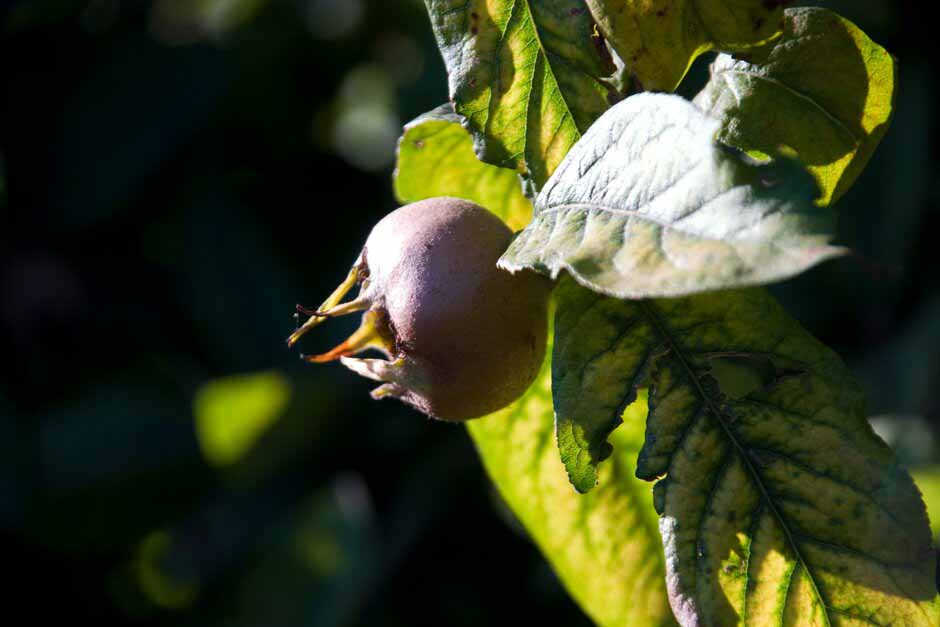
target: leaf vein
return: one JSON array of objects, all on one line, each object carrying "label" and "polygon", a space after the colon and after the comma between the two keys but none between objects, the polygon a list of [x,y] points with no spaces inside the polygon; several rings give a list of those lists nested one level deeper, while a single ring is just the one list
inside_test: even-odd
[{"label": "leaf vein", "polygon": [[[639,305],[647,316],[654,329],[670,344],[673,353],[701,398],[708,405],[711,415],[713,415],[728,439],[737,451],[750,476],[759,489],[768,507],[780,525],[798,561],[806,571],[814,595],[826,608],[826,602],[816,579],[807,567],[796,540],[785,519],[774,502],[760,475],[747,455],[745,450],[723,417],[720,409],[714,401],[705,391],[670,332],[654,309],[652,303],[645,301],[638,301]],[[825,625],[832,625],[828,614],[824,612]]]}]

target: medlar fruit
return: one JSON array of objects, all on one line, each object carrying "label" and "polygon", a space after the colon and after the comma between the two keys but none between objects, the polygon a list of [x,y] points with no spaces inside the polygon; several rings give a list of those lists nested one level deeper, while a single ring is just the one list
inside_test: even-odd
[{"label": "medlar fruit", "polygon": [[[375,225],[349,275],[317,311],[297,308],[311,317],[287,340],[290,346],[314,326],[331,317],[364,310],[361,326],[349,339],[327,353],[303,358],[316,363],[340,359],[350,370],[383,383],[371,393],[374,398],[395,397],[436,419],[462,421],[488,414],[511,403],[523,393],[536,377],[545,353],[548,302],[552,285],[548,279],[528,271],[512,275],[495,267],[498,259],[508,246],[514,234],[497,216],[474,203],[446,196],[413,203],[393,211]],[[369,348],[380,350],[386,359],[351,357]],[[360,293],[352,302],[340,302],[356,283],[360,283]]]}]

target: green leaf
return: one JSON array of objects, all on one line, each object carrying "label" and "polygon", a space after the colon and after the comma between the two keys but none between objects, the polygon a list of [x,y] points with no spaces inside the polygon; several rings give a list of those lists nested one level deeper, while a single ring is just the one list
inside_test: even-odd
[{"label": "green leaf", "polygon": [[695,99],[697,105],[723,122],[718,139],[747,151],[775,152],[781,145],[792,148],[818,179],[822,189],[821,204],[835,201],[850,187],[865,166],[887,129],[893,112],[897,81],[895,60],[852,23],[836,14],[823,9],[801,8],[786,11],[783,38],[740,59],[721,54],[711,66],[711,80]]},{"label": "green leaf", "polygon": [[567,269],[581,284],[608,295],[629,298],[675,295],[775,281],[800,273],[818,262],[844,252],[827,244],[835,222],[834,211],[814,205],[818,190],[811,175],[789,158],[758,162],[737,150],[713,142],[718,123],[678,96],[638,93],[609,110],[573,148],[536,199],[534,219],[503,255],[500,266],[511,271],[530,268],[555,276]]},{"label": "green leaf", "polygon": [[522,191],[520,179],[515,171],[486,164],[476,158],[469,132],[463,127],[464,119],[454,113],[451,105],[447,104],[423,115],[406,125],[398,144],[397,159],[394,181],[396,196],[401,203],[410,203],[436,196],[454,196],[475,202],[499,216],[515,230],[523,228],[531,219],[532,205]]},{"label": "green leaf", "polygon": [[586,0],[602,34],[622,58],[643,89],[654,91],[674,91],[694,59],[708,50],[743,50],[764,43],[779,34],[782,14],[780,7],[785,2],[760,0],[711,0],[707,2],[696,0]]},{"label": "green leaf", "polygon": [[625,413],[626,423],[611,436],[618,450],[600,471],[604,483],[589,495],[578,495],[571,488],[553,445],[552,405],[548,364],[524,397],[500,412],[467,424],[487,471],[505,500],[554,568],[571,595],[597,624],[604,626],[641,625],[645,627],[674,624],[665,592],[663,556],[649,486],[634,477],[636,455],[642,445],[645,402],[633,403]]},{"label": "green leaf", "polygon": [[334,416],[344,401],[345,392],[323,381],[274,370],[234,375],[211,380],[199,387],[192,400],[193,421],[197,439],[205,460],[220,472],[228,483],[255,486],[259,481],[296,463],[298,459],[317,455],[319,447],[331,442],[330,434],[339,427]]},{"label": "green leaf", "polygon": [[[762,289],[717,292],[676,299],[621,302],[590,292],[568,279],[555,290],[558,304],[553,372],[558,428],[573,432],[581,450],[562,451],[570,457],[587,450],[618,421],[617,404],[637,386],[650,386],[646,438],[638,459],[637,476],[655,483],[654,500],[665,550],[669,595],[675,615],[683,625],[852,624],[940,625],[940,602],[934,580],[936,561],[923,502],[909,475],[897,465],[893,452],[868,427],[859,389],[838,356],[810,336]],[[713,374],[715,360],[732,358],[738,372]],[[721,387],[729,380],[735,382],[732,393]]]},{"label": "green leaf", "polygon": [[469,128],[476,134],[477,152],[484,161],[529,175],[538,187],[545,181],[571,147],[598,116],[609,107],[609,96],[615,88],[617,70],[604,43],[594,32],[594,23],[581,0],[426,0],[434,32],[448,71],[450,94],[457,112],[467,118]]},{"label": "green leaf", "polygon": [[230,466],[244,457],[275,421],[281,417],[290,404],[292,389],[290,381],[279,372],[271,371],[221,378],[208,382],[197,391],[193,403],[195,427],[200,446],[207,461],[213,466],[222,467]]},{"label": "green leaf", "polygon": [[931,529],[934,537],[940,539],[940,465],[916,467],[911,470],[912,475],[915,482],[922,494],[931,523]]}]

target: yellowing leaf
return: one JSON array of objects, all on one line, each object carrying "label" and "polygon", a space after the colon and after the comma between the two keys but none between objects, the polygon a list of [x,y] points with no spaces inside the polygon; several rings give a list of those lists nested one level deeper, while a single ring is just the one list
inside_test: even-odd
[{"label": "yellowing leaf", "polygon": [[780,146],[790,146],[816,176],[822,189],[821,204],[835,201],[850,187],[865,166],[887,129],[893,112],[897,78],[895,60],[849,21],[827,10],[811,8],[786,10],[783,36],[772,44],[738,59],[721,54],[711,66],[711,80],[695,99],[697,105],[723,123],[718,139],[745,150],[772,153]]},{"label": "yellowing leaf", "polygon": [[617,71],[603,43],[596,35],[593,22],[582,0],[426,0],[434,32],[448,71],[451,98],[458,113],[465,116],[478,141],[477,152],[484,161],[529,175],[538,187],[545,181],[577,139],[609,105],[608,98],[613,87],[609,81]]},{"label": "yellowing leaf", "polygon": [[[913,482],[866,421],[860,390],[838,357],[804,331],[765,291],[756,289],[710,293],[675,299],[624,301],[605,298],[566,280],[555,290],[558,303],[553,370],[559,433],[563,425],[580,436],[558,444],[580,443],[585,447],[610,428],[617,401],[643,384],[650,387],[646,439],[638,458],[637,477],[656,482],[653,497],[665,550],[669,595],[676,616],[683,625],[828,625],[859,624],[937,627],[940,622],[940,603],[935,582],[936,559],[923,503]],[[713,372],[715,361],[731,358],[735,368]],[[578,450],[562,451],[563,456],[577,457]]]},{"label": "yellowing leaf", "polygon": [[780,7],[785,2],[760,0],[711,0],[704,2],[697,0],[586,0],[601,31],[639,82],[642,89],[653,91],[674,91],[696,57],[709,50],[743,50],[765,42],[779,34],[782,14]]},{"label": "yellowing leaf", "polygon": [[397,165],[394,176],[395,191],[399,201],[404,204],[439,196],[454,196],[475,202],[502,218],[514,231],[523,227],[531,220],[532,204],[522,192],[520,179],[516,171],[485,164],[477,159],[469,132],[462,125],[464,119],[454,113],[451,105],[443,105],[407,124],[398,144]]},{"label": "yellowing leaf", "polygon": [[198,441],[208,462],[214,466],[221,467],[229,466],[240,460],[266,431],[286,410],[291,398],[291,386],[286,377],[276,371],[244,375],[238,375],[211,381],[199,388],[194,400],[194,418]]},{"label": "yellowing leaf", "polygon": [[601,468],[602,486],[588,495],[578,495],[571,487],[553,444],[553,416],[548,364],[525,396],[507,409],[467,424],[487,471],[503,497],[545,555],[574,599],[595,622],[606,627],[633,625],[647,627],[674,624],[665,593],[663,556],[648,486],[634,477],[634,462],[642,440],[645,399],[630,406],[624,415],[625,424],[612,435],[618,452]]}]

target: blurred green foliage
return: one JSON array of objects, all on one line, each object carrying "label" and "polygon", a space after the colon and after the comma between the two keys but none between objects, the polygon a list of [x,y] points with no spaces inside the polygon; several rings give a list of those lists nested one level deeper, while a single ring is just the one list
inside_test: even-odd
[{"label": "blurred green foliage", "polygon": [[[589,625],[490,486],[464,429],[431,422],[394,403],[369,400],[369,384],[340,368],[304,367],[284,346],[295,302],[318,303],[344,275],[372,224],[396,204],[390,177],[401,125],[447,100],[446,77],[420,0],[5,0],[0,7],[0,328],[0,536],[13,582],[6,596],[38,622],[87,619],[102,625],[480,625],[525,621]],[[926,21],[901,2],[821,2],[854,21],[901,59],[898,110],[891,129],[860,182],[839,202],[841,242],[859,253],[773,288],[791,313],[863,374],[873,413],[918,415],[935,438],[940,424],[937,300],[940,290],[934,239],[938,228],[936,90]],[[333,321],[304,341],[307,352],[336,345],[356,321]],[[214,393],[217,404],[238,406],[228,420],[199,410]],[[703,63],[694,66],[685,93],[704,81]]]}]

